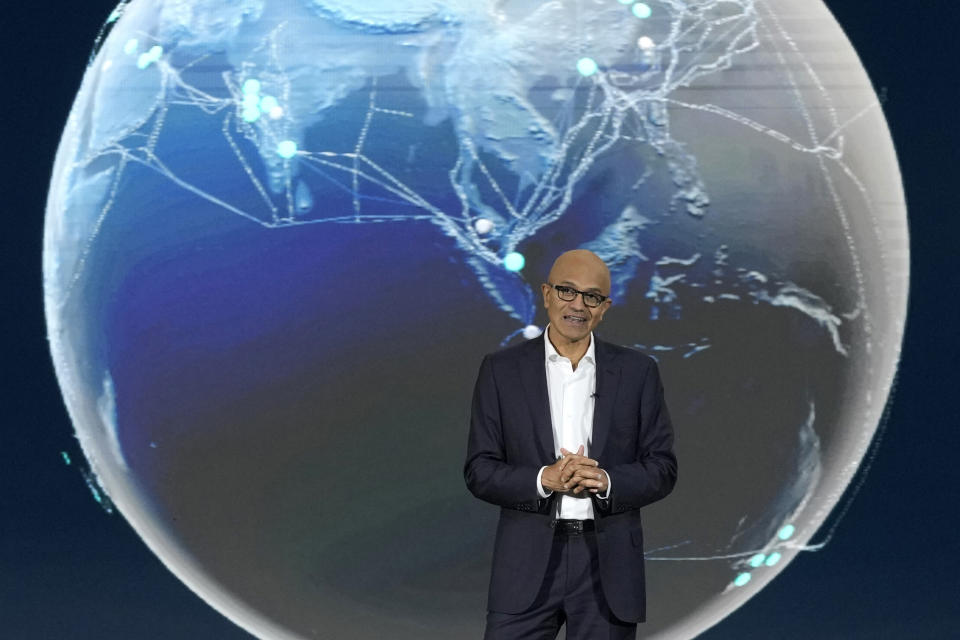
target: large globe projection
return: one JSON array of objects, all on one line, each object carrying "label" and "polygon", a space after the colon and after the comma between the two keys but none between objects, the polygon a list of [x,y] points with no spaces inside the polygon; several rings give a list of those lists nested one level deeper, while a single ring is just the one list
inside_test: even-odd
[{"label": "large globe projection", "polygon": [[482,354],[538,334],[545,320],[536,299],[551,262],[565,248],[591,248],[612,267],[614,306],[599,330],[604,339],[642,349],[659,359],[677,432],[680,478],[674,494],[645,510],[650,638],[692,638],[744,603],[805,549],[840,498],[873,438],[896,371],[907,297],[907,227],[898,167],[877,97],[840,27],[818,0],[403,0],[137,0],[120,6],[87,70],[63,134],[50,187],[43,257],[47,320],[55,367],[76,433],[98,482],[144,541],[181,580],[234,622],[262,638],[470,638],[480,636],[497,509],[469,496],[462,479],[470,395]]}]

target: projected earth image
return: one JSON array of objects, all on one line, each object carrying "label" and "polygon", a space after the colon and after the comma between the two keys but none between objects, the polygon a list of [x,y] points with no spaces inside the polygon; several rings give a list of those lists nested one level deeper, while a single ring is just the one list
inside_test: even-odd
[{"label": "projected earth image", "polygon": [[841,28],[819,0],[403,0],[132,0],[109,15],[62,135],[49,192],[43,259],[48,330],[56,374],[95,483],[172,573],[233,622],[262,638],[480,638],[497,509],[470,496],[462,478],[471,390],[483,354],[538,335],[547,319],[536,299],[553,259],[567,248],[591,248],[611,266],[614,305],[599,328],[601,338],[643,350],[658,359],[677,436],[679,482],[669,498],[644,510],[649,615],[644,637],[688,639],[717,623],[769,583],[798,553],[815,552],[843,522],[831,515],[874,439],[896,370],[907,298],[907,225],[900,176],[880,102]]}]

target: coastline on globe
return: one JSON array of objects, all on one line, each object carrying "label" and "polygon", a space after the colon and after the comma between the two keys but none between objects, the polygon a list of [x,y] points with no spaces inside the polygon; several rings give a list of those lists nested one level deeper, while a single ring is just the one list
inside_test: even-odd
[{"label": "coastline on globe", "polygon": [[[482,629],[495,511],[470,499],[461,477],[470,393],[482,354],[540,335],[545,319],[536,299],[551,262],[563,249],[590,248],[611,267],[613,305],[598,334],[657,358],[677,431],[679,482],[669,499],[644,509],[649,638],[693,638],[741,606],[814,542],[874,440],[896,371],[906,310],[908,263],[906,211],[895,154],[876,95],[852,48],[823,3],[796,0],[663,2],[348,0],[132,0],[115,9],[84,78],[61,139],[49,191],[43,254],[45,303],[52,354],[67,409],[99,487],[170,570],[225,616],[259,637],[472,638]],[[400,459],[419,460],[397,486],[382,483],[376,472]]]}]

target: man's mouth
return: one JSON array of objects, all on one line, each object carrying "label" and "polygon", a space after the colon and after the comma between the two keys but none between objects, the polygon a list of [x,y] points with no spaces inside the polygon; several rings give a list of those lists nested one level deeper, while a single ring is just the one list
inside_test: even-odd
[{"label": "man's mouth", "polygon": [[562,317],[565,321],[577,324],[582,324],[586,323],[587,319],[579,316],[574,316],[566,315]]}]

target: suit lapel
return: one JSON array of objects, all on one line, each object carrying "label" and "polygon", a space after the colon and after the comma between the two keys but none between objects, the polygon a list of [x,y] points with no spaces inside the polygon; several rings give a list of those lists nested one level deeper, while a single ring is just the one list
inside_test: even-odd
[{"label": "suit lapel", "polygon": [[539,337],[526,343],[529,347],[524,350],[520,365],[520,375],[523,386],[524,396],[527,400],[534,428],[534,433],[540,455],[545,464],[551,464],[555,458],[555,453],[551,414],[547,389],[546,380],[544,335]]},{"label": "suit lapel", "polygon": [[596,339],[595,351],[596,363],[596,380],[592,440],[588,456],[596,460],[602,455],[610,428],[617,394],[619,389],[620,369],[616,361],[616,355],[611,351],[606,343]]}]

